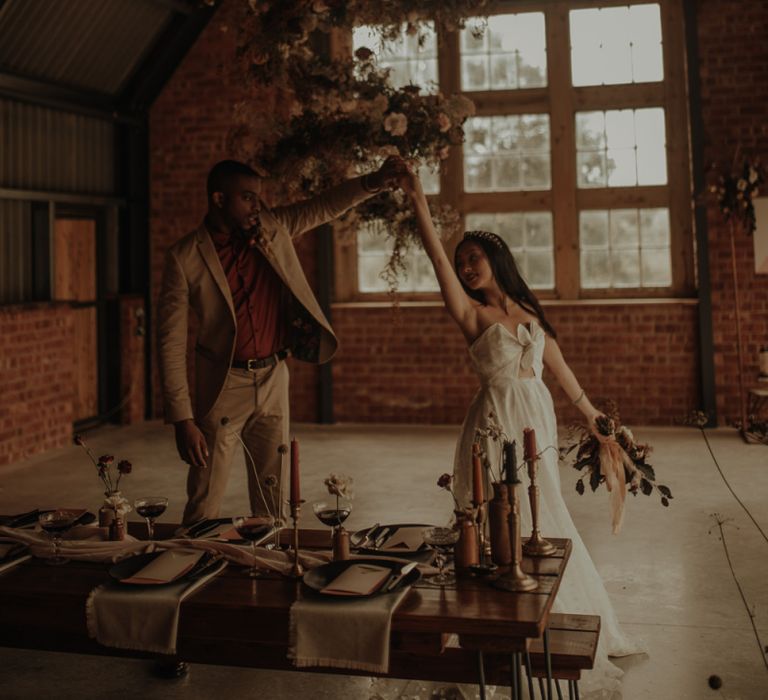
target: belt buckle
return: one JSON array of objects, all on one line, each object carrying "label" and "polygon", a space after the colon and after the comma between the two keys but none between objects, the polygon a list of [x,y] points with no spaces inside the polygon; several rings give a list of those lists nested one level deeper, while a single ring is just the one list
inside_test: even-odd
[{"label": "belt buckle", "polygon": [[259,360],[249,359],[247,363],[246,369],[249,371],[253,371],[257,369],[259,369]]}]

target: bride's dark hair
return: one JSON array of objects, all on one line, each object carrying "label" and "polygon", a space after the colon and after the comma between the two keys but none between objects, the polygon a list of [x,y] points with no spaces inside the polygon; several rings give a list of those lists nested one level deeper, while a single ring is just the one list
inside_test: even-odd
[{"label": "bride's dark hair", "polygon": [[462,240],[456,248],[454,256],[454,268],[465,291],[470,297],[481,303],[486,304],[485,296],[482,291],[469,289],[464,283],[459,273],[458,254],[463,245],[470,242],[475,243],[483,249],[489,261],[494,278],[503,292],[528,312],[535,316],[546,333],[556,339],[556,332],[546,319],[543,308],[520,274],[512,254],[504,240],[496,234],[485,231],[466,231]]}]

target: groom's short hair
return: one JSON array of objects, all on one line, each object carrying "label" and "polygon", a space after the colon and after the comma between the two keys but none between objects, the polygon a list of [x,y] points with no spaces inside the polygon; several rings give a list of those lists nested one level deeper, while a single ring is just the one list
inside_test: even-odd
[{"label": "groom's short hair", "polygon": [[223,160],[214,165],[209,172],[207,179],[207,195],[210,200],[214,192],[222,192],[230,181],[237,176],[259,177],[258,173],[251,167],[244,163],[233,160]]}]

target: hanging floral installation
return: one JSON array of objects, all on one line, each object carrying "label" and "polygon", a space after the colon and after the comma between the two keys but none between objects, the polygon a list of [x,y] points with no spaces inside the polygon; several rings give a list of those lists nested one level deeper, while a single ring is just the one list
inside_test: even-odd
[{"label": "hanging floral installation", "polygon": [[[340,59],[314,49],[331,30],[351,30],[356,25],[370,25],[381,42],[399,37],[405,24],[406,32],[422,40],[426,21],[453,30],[463,27],[467,18],[480,16],[487,0],[426,0],[367,2],[359,0],[250,0],[245,3],[238,52],[239,67],[248,86],[256,87],[271,86],[280,92],[281,105],[291,104],[289,117],[278,114],[270,121],[257,97],[238,104],[229,140],[229,150],[281,185],[281,194],[290,198],[304,198],[320,192],[350,176],[372,170],[389,155],[399,155],[434,172],[448,156],[451,148],[464,142],[463,123],[474,114],[474,104],[462,95],[445,96],[422,85],[392,86],[388,69],[379,67],[373,47],[359,47],[353,56]],[[340,220],[336,232],[352,236],[366,224],[373,224],[393,240],[393,252],[382,275],[392,292],[397,290],[398,277],[406,270],[406,255],[418,239],[417,221],[401,192],[384,192],[357,206]],[[432,213],[437,230],[444,239],[454,234],[459,226],[459,214],[448,205],[432,205]]]}]

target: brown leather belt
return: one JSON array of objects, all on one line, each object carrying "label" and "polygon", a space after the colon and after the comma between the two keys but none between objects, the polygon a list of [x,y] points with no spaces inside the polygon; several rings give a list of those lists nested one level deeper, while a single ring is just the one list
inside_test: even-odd
[{"label": "brown leather belt", "polygon": [[231,368],[243,369],[251,371],[273,367],[279,362],[285,359],[291,355],[290,349],[283,349],[267,357],[259,359],[239,360],[233,360],[231,364]]}]

